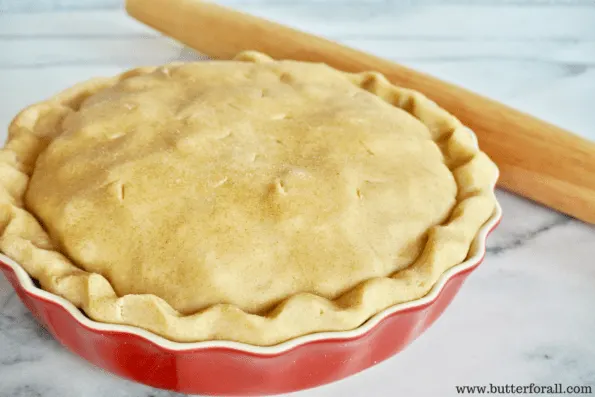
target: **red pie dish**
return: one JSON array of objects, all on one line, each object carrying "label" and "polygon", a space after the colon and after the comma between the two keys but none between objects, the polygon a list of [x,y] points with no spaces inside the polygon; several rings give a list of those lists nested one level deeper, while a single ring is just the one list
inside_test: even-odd
[{"label": "red pie dish", "polygon": [[0,151],[0,266],[25,306],[68,349],[107,371],[151,386],[185,393],[215,395],[269,395],[316,387],[354,374],[394,355],[428,328],[449,304],[467,276],[484,259],[487,236],[502,217],[494,192],[499,169],[478,146],[474,134],[452,115],[418,92],[393,85],[375,72],[350,74],[319,64],[275,60],[250,51],[231,61],[214,61],[139,68],[114,77],[89,80],[22,111],[10,125],[7,143]]}]

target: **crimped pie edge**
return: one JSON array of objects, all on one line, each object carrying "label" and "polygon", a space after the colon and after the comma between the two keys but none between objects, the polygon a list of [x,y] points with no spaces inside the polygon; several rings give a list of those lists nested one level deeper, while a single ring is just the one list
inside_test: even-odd
[{"label": "crimped pie edge", "polygon": [[[0,196],[0,249],[17,262],[47,290],[67,299],[96,321],[136,326],[177,342],[189,342],[213,340],[228,340],[262,346],[269,346],[300,336],[317,332],[352,330],[386,307],[420,298],[428,292],[444,272],[465,260],[471,245],[481,227],[493,214],[497,206],[493,191],[498,172],[495,166],[477,147],[473,134],[456,119],[420,93],[393,86],[379,73],[346,74],[354,83],[405,110],[428,126],[443,152],[447,151],[454,160],[451,170],[459,186],[457,204],[450,218],[442,225],[432,228],[421,260],[392,276],[368,280],[333,302],[312,294],[298,294],[289,298],[265,316],[249,314],[234,306],[221,304],[185,317],[155,295],[129,295],[118,297],[104,276],[83,271],[58,252],[54,251],[48,236],[32,214],[23,209],[22,199],[37,156],[57,131],[56,127],[64,115],[74,110],[83,99],[97,91],[133,76],[150,73],[158,68],[138,68],[112,78],[101,78],[78,84],[47,101],[33,105],[22,111],[11,124],[7,143],[0,153],[0,172],[2,176]],[[260,53],[246,52],[237,55],[236,60],[251,62],[271,62],[270,58]]]}]

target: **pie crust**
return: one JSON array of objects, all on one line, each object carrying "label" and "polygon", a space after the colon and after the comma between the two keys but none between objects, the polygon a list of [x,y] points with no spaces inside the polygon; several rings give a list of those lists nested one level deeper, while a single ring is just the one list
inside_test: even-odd
[{"label": "pie crust", "polygon": [[262,53],[245,52],[228,62],[204,62],[135,69],[116,77],[92,79],[22,111],[10,125],[8,141],[0,153],[0,250],[20,264],[46,290],[66,298],[96,321],[138,326],[174,341],[228,340],[264,346],[315,332],[352,330],[386,307],[423,297],[446,270],[464,261],[477,232],[495,211],[494,185],[499,171],[478,147],[472,131],[420,93],[391,85],[382,75],[371,72],[350,75],[320,64],[273,60]]}]

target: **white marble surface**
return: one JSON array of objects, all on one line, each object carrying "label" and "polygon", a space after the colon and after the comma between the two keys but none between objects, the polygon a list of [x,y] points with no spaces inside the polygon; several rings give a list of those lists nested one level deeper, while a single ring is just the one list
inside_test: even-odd
[{"label": "white marble surface", "polygon": [[[349,379],[295,395],[300,396],[455,396],[455,385],[516,384],[540,384],[591,385],[595,389],[595,229],[503,192],[498,193],[506,215],[501,225],[492,236],[486,261],[468,280],[457,299],[438,322],[407,349],[390,360]],[[265,0],[227,0],[223,3],[289,24],[395,60],[473,89],[595,140],[595,3],[591,0],[422,1],[392,0],[311,0],[300,2]],[[175,59],[194,59],[196,54],[128,19],[120,9],[119,0],[0,0],[0,121],[3,140],[6,126],[17,110],[34,101],[40,100],[71,84],[96,75],[110,75],[132,66],[163,63]],[[67,352],[33,321],[4,278],[0,277],[0,397],[40,396],[45,397],[162,397],[179,395],[142,386],[105,373]]]}]

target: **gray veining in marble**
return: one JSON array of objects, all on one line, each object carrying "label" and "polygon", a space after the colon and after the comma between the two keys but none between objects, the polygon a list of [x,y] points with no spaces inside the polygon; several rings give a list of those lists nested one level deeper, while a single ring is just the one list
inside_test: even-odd
[{"label": "gray veining in marble", "polygon": [[[455,385],[530,384],[595,385],[595,229],[500,190],[498,195],[505,213],[501,226],[491,235],[486,261],[475,271],[444,315],[420,339],[394,358],[347,380],[294,395],[299,396],[377,396],[399,395],[415,397],[455,396]],[[304,2],[264,0],[226,0],[221,3],[294,26],[385,57],[475,90],[595,140],[595,2],[590,0],[453,0],[308,0]],[[5,126],[19,109],[76,82],[97,75],[112,75],[132,66],[198,59],[198,54],[125,17],[118,0],[0,0],[0,122]],[[92,366],[62,348],[29,314],[4,278],[0,276],[0,397],[103,397],[166,397],[182,395],[154,389],[118,378]]]}]

